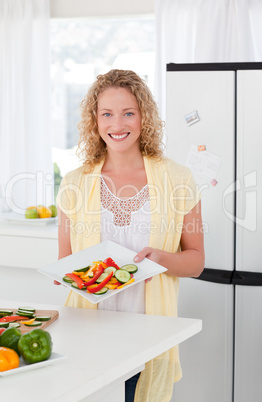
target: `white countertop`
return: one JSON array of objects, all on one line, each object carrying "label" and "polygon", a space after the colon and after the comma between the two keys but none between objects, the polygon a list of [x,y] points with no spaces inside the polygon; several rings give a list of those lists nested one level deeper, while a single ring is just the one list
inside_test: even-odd
[{"label": "white countertop", "polygon": [[[113,384],[120,379],[124,380],[137,371],[143,369],[144,363],[201,331],[202,327],[202,320],[147,315],[82,309],[44,305],[37,305],[30,302],[26,303],[39,309],[54,309],[59,310],[59,318],[47,328],[53,339],[53,351],[68,356],[68,358],[56,364],[30,371],[5,377],[0,377],[1,400],[28,402],[48,402],[52,401],[71,402],[78,401]],[[0,301],[0,308],[17,307],[17,302]]]}]

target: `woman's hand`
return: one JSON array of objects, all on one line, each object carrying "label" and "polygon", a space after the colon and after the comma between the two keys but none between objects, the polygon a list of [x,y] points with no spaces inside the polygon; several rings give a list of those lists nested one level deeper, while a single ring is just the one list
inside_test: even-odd
[{"label": "woman's hand", "polygon": [[[148,258],[148,259],[157,263],[159,263],[160,257],[160,250],[155,249],[150,247],[145,247],[133,258],[134,262],[139,262],[143,260],[144,258]],[[151,281],[152,279],[152,277],[145,280],[146,283]]]}]

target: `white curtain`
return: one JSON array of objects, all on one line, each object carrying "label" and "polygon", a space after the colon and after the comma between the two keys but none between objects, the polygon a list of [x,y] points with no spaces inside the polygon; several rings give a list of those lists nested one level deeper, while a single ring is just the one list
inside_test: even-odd
[{"label": "white curtain", "polygon": [[49,0],[0,0],[0,152],[0,191],[5,193],[9,206],[14,212],[23,213],[23,209],[31,205],[46,204],[50,205],[53,201],[53,180],[52,149],[50,127],[50,61],[49,38]]},{"label": "white curtain", "polygon": [[176,63],[235,62],[262,61],[262,0],[155,0],[156,32],[157,47],[156,52],[156,72],[155,93],[163,120],[165,117],[165,86],[166,64],[171,62]]}]

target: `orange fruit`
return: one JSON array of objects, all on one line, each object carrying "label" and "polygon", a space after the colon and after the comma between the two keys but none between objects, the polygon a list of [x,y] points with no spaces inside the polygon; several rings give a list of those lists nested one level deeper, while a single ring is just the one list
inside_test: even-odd
[{"label": "orange fruit", "polygon": [[6,371],[12,369],[19,367],[20,361],[18,354],[13,350],[9,348],[4,347],[0,347],[0,372]]},{"label": "orange fruit", "polygon": [[52,215],[52,213],[49,208],[43,206],[39,206],[38,208],[37,206],[37,210],[39,218],[50,218]]}]

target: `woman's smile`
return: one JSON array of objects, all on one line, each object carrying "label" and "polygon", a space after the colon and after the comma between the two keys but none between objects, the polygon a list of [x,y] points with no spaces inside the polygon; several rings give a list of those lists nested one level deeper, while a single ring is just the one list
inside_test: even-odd
[{"label": "woman's smile", "polygon": [[109,133],[109,136],[113,139],[118,141],[127,138],[130,133],[131,132],[126,132],[128,133]]}]

